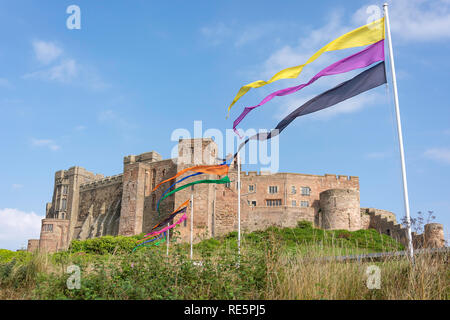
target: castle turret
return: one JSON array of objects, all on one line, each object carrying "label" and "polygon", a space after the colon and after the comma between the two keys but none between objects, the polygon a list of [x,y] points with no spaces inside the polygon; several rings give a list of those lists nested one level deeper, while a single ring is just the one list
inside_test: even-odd
[{"label": "castle turret", "polygon": [[321,224],[323,229],[343,229],[352,231],[360,229],[361,223],[361,219],[359,197],[359,191],[352,189],[330,189],[320,193]]},{"label": "castle turret", "polygon": [[427,248],[438,248],[445,247],[445,241],[443,229],[443,225],[438,223],[429,223],[424,226],[424,246]]}]

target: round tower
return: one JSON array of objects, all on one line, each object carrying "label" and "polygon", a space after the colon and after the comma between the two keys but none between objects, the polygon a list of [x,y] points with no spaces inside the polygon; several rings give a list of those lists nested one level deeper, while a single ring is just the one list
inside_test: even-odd
[{"label": "round tower", "polygon": [[445,247],[445,242],[443,229],[443,225],[438,223],[429,223],[424,226],[424,247],[429,248],[438,248]]},{"label": "round tower", "polygon": [[361,217],[360,210],[359,191],[352,189],[330,189],[320,193],[321,224],[323,229],[343,229],[352,231],[361,229]]}]

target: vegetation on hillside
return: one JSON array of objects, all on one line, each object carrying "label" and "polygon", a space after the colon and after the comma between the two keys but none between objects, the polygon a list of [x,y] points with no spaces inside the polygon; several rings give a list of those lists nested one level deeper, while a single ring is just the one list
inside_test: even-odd
[{"label": "vegetation on hillside", "polygon": [[[330,231],[315,229],[308,223],[302,222],[295,228],[274,228],[245,234],[242,238],[241,256],[237,257],[236,232],[217,239],[208,239],[196,244],[194,248],[194,261],[189,260],[189,244],[170,244],[170,255],[166,257],[166,246],[144,247],[131,253],[132,248],[142,236],[128,237],[106,237],[73,242],[68,251],[51,254],[0,251],[0,299],[448,299],[450,295],[450,272],[447,266],[447,256],[420,256],[413,267],[405,258],[373,263],[326,261],[323,258],[331,255],[400,250],[404,247],[388,236],[378,234],[375,230],[364,230],[352,232],[342,230]],[[381,288],[372,290],[367,288],[367,266],[376,264],[381,270]],[[81,268],[81,289],[68,289],[67,280],[71,275],[67,273],[67,267],[74,264]]]}]

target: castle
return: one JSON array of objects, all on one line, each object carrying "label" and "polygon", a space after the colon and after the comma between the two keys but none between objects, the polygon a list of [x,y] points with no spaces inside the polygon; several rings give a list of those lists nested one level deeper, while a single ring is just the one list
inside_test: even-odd
[{"label": "castle", "polygon": [[[156,210],[157,201],[161,195],[174,182],[168,182],[155,191],[151,192],[157,183],[171,177],[184,168],[202,164],[217,164],[218,147],[211,138],[198,139],[181,139],[178,145],[178,158],[165,160],[156,152],[125,156],[123,163],[123,173],[109,177],[90,172],[79,166],[56,172],[52,202],[46,204],[46,215],[42,222],[40,239],[28,240],[28,251],[37,250],[55,252],[67,249],[73,239],[85,239],[110,235],[121,235],[128,236],[149,232],[155,224],[193,195],[194,201],[194,241],[222,235],[237,230],[237,163],[232,163],[228,174],[231,184],[199,184],[173,194],[161,203],[161,217]],[[326,174],[322,176],[295,173],[241,172],[241,227],[244,233],[273,226],[295,227],[300,220],[311,221],[316,228],[354,230],[371,228],[395,238],[407,245],[407,230],[397,223],[394,213],[372,208],[359,208],[359,177]],[[434,223],[425,226],[425,232],[419,235],[413,234],[414,247],[444,247],[443,225]],[[178,227],[181,241],[189,241],[191,210],[187,209],[188,219]],[[222,177],[208,175],[193,176],[190,181],[205,179],[217,179]]]}]

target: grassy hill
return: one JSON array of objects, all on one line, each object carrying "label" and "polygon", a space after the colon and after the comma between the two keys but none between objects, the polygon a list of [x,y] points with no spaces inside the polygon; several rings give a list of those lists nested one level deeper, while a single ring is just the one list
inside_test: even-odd
[{"label": "grassy hill", "polygon": [[[450,297],[449,281],[450,275],[446,263],[447,257],[420,257],[413,268],[407,260],[399,259],[375,263],[381,269],[382,281],[381,289],[369,290],[366,284],[368,263],[354,262],[325,262],[319,258],[335,255],[403,250],[403,246],[388,236],[379,234],[374,230],[363,230],[352,232],[341,230],[329,231],[314,229],[309,223],[301,222],[296,228],[272,228],[243,235],[241,243],[241,256],[237,257],[236,236],[235,232],[219,238],[204,240],[194,245],[194,261],[189,260],[189,244],[177,244],[177,231],[171,239],[170,254],[166,257],[166,244],[149,247],[142,247],[132,253],[132,249],[143,235],[131,237],[106,237],[73,242],[68,251],[51,254],[0,251],[0,299],[420,299],[446,299]],[[68,290],[66,283],[68,278],[67,267],[74,264],[81,268],[81,289]]]}]

